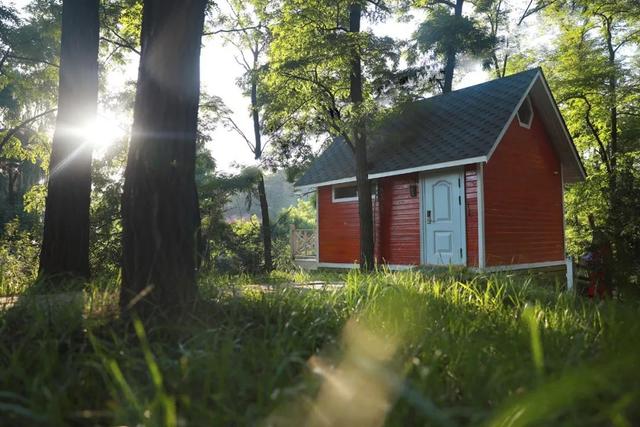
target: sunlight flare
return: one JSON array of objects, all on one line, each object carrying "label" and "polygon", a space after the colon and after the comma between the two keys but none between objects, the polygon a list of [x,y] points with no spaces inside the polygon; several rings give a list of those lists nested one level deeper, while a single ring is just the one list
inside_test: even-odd
[{"label": "sunlight flare", "polygon": [[83,127],[83,134],[87,136],[87,141],[96,149],[103,149],[107,148],[119,139],[123,137],[124,132],[119,123],[114,118],[101,115],[99,115],[96,119]]}]

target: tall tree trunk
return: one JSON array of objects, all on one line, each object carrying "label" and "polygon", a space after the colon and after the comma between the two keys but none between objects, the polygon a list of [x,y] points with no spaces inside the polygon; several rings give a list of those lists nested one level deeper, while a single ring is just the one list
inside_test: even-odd
[{"label": "tall tree trunk", "polygon": [[[353,130],[354,151],[356,164],[356,176],[359,206],[360,236],[360,269],[367,272],[374,267],[374,236],[371,193],[371,189],[368,177],[368,169],[366,135],[366,125],[360,109],[363,99],[363,82],[360,52],[357,42],[352,40],[353,45],[351,59],[350,92],[351,101],[354,105],[357,117]],[[351,3],[350,8],[350,22],[349,31],[357,36],[360,30],[362,8],[360,3]]]},{"label": "tall tree trunk", "polygon": [[258,188],[262,220],[262,226],[261,228],[263,240],[264,256],[264,268],[266,272],[270,272],[273,268],[272,251],[272,247],[271,230],[269,214],[264,178],[263,174],[260,173],[258,184]]},{"label": "tall tree trunk", "polygon": [[[456,57],[457,51],[455,46],[449,46],[446,53],[446,60],[444,72],[444,76],[443,93],[448,93],[452,91],[452,87],[454,72],[456,65]],[[454,15],[458,18],[462,18],[462,11],[464,0],[457,0],[455,4]]]},{"label": "tall tree trunk", "polygon": [[17,169],[14,173],[10,166],[8,169],[8,174],[7,201],[9,205],[13,206],[15,201],[15,184],[19,173]]},{"label": "tall tree trunk", "polygon": [[56,128],[52,145],[45,213],[43,241],[40,256],[40,275],[53,283],[70,276],[87,279],[89,275],[89,220],[91,181],[91,156],[92,148],[89,142],[92,136],[86,133],[87,125],[95,119],[97,107],[98,79],[98,45],[99,41],[98,0],[63,0],[61,54],[59,73],[59,89]]},{"label": "tall tree trunk", "polygon": [[610,123],[610,137],[608,155],[610,165],[609,182],[609,216],[611,240],[615,248],[615,256],[622,265],[626,259],[625,246],[622,236],[622,232],[624,225],[624,219],[619,217],[619,209],[622,204],[618,186],[619,172],[617,165],[619,149],[618,144],[618,116],[617,103],[618,75],[616,55],[613,38],[613,18],[604,18],[606,34],[606,40],[608,55],[608,95],[610,107],[609,115]]},{"label": "tall tree trunk", "polygon": [[[258,185],[261,213],[261,228],[263,243],[264,270],[269,273],[273,268],[272,253],[272,247],[271,230],[266,191],[263,174],[261,173],[259,178]],[[262,153],[261,131],[257,93],[258,85],[256,72],[258,57],[257,48],[254,52],[254,66],[252,78],[251,95],[251,103],[255,146],[254,151],[255,159],[260,161]]]},{"label": "tall tree trunk", "polygon": [[141,54],[134,114],[133,133],[129,149],[122,203],[123,229],[123,270],[120,303],[124,309],[136,303],[136,309],[146,313],[157,308],[163,313],[181,310],[196,296],[196,236],[199,225],[198,199],[195,180],[196,139],[200,75],[200,52],[206,0],[144,0],[141,38]]}]

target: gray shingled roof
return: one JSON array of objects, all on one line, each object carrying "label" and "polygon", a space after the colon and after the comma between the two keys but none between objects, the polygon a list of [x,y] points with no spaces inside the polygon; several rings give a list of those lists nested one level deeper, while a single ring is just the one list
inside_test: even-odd
[{"label": "gray shingled roof", "polygon": [[[388,119],[370,138],[368,148],[369,174],[374,174],[427,166],[447,162],[487,156],[538,72],[538,68],[408,104],[398,113]],[[355,173],[353,154],[349,146],[341,139],[336,139],[312,164],[295,185],[299,187],[354,177]]]}]

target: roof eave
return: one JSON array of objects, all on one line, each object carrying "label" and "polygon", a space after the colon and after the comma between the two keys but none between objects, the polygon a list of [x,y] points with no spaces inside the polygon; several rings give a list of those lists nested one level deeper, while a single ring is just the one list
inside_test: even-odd
[{"label": "roof eave", "polygon": [[[473,157],[435,164],[403,169],[374,173],[370,173],[368,176],[369,179],[376,179],[393,176],[443,169],[460,166],[484,162],[488,160],[487,156],[479,156],[477,157]],[[294,189],[302,191],[324,186],[333,185],[351,182],[355,182],[356,180],[355,176],[346,178],[297,186],[299,185],[294,185]]]}]

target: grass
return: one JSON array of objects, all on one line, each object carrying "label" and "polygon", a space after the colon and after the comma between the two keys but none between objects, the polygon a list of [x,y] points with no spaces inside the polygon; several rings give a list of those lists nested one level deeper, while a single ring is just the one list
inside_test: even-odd
[{"label": "grass", "polygon": [[[462,272],[379,272],[370,275],[321,273],[322,280],[346,282],[344,288],[321,291],[296,289],[283,284],[318,279],[305,273],[275,273],[267,277],[206,277],[201,282],[201,298],[188,316],[170,324],[119,321],[114,312],[118,289],[109,279],[94,284],[81,303],[42,308],[26,295],[22,304],[0,315],[0,424],[9,426],[32,425],[143,425],[155,426],[276,425],[421,425],[448,426],[603,425],[628,426],[640,424],[640,342],[639,305],[631,301],[591,301],[562,291],[558,285],[520,276],[472,276]],[[267,292],[255,283],[269,283]]]}]

